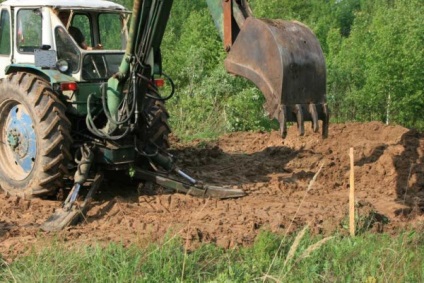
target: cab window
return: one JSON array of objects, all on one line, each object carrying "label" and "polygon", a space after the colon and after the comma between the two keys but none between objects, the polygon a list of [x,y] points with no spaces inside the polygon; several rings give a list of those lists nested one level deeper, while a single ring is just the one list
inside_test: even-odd
[{"label": "cab window", "polygon": [[66,60],[70,64],[70,68],[74,73],[78,71],[79,67],[79,59],[81,54],[78,48],[74,43],[64,28],[60,26],[55,29],[55,38],[57,51],[57,55],[58,59]]},{"label": "cab window", "polygon": [[98,18],[100,35],[100,40],[102,44],[104,49],[114,50],[118,50],[125,49],[124,42],[125,44],[125,38],[123,38],[122,29],[122,24],[121,15],[117,14],[111,14],[104,13],[100,14]]},{"label": "cab window", "polygon": [[[75,14],[72,19],[71,26],[79,30],[80,31],[87,46],[92,46],[92,41],[91,34],[92,36],[90,21],[88,15],[84,14]],[[76,43],[80,44],[80,41]]]},{"label": "cab window", "polygon": [[36,49],[40,48],[42,41],[42,21],[41,14],[40,10],[36,9],[22,9],[18,11],[17,18],[17,36],[16,40],[19,52],[24,53],[33,53],[35,48]]},{"label": "cab window", "polygon": [[10,55],[11,50],[10,43],[10,19],[9,12],[6,10],[2,10],[0,16],[0,55]]}]

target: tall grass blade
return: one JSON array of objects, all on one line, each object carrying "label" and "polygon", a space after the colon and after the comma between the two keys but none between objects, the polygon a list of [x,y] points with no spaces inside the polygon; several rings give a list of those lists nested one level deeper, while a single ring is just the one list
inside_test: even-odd
[{"label": "tall grass blade", "polygon": [[298,233],[292,245],[291,246],[289,251],[284,262],[283,267],[284,268],[286,267],[287,263],[293,259],[297,249],[300,243],[306,232],[309,227],[309,225],[305,225],[303,229]]}]

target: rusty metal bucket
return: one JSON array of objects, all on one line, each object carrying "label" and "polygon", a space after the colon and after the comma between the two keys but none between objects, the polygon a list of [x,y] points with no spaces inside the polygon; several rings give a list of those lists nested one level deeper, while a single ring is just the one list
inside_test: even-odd
[{"label": "rusty metal bucket", "polygon": [[253,82],[263,93],[266,99],[264,106],[270,117],[277,119],[280,123],[280,130],[283,137],[287,134],[286,122],[297,122],[300,134],[304,135],[304,121],[312,121],[313,130],[318,131],[318,120],[322,120],[322,134],[325,138],[328,133],[329,114],[326,102],[326,72],[325,61],[321,47],[316,37],[310,29],[301,23],[293,21],[259,19],[252,17],[248,17],[241,28],[239,33],[231,48],[225,61],[225,66],[228,72],[245,77]]}]

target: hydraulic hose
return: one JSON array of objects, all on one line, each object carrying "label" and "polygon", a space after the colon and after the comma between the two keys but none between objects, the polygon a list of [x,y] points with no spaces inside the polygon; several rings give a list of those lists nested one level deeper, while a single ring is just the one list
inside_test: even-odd
[{"label": "hydraulic hose", "polygon": [[93,118],[91,114],[91,107],[90,107],[93,94],[88,95],[87,104],[87,112],[86,121],[87,129],[94,135],[98,137],[107,139],[112,140],[117,140],[121,139],[126,136],[129,132],[131,127],[127,127],[124,133],[120,135],[114,136],[105,133],[95,126]]},{"label": "hydraulic hose", "polygon": [[[168,100],[174,96],[175,92],[175,85],[171,77],[166,74],[162,72],[162,75],[170,82],[171,88],[171,93],[166,97],[162,97],[160,93],[157,89],[156,87],[155,87],[151,84],[148,85],[149,90],[150,90],[155,94],[158,96],[153,96],[148,93],[146,93],[146,96],[153,99],[161,101],[165,101]],[[137,76],[148,82],[150,82],[150,80],[142,75],[140,74]]]},{"label": "hydraulic hose", "polygon": [[106,97],[107,93],[105,87],[102,88],[102,93],[101,97],[103,110],[107,118],[112,124],[117,125],[121,125],[128,122],[131,118],[135,111],[136,99],[136,86],[134,82],[133,83],[133,88],[134,88],[132,92],[132,103],[130,112],[128,113],[126,119],[125,117],[123,121],[118,121],[110,114],[106,101]]}]

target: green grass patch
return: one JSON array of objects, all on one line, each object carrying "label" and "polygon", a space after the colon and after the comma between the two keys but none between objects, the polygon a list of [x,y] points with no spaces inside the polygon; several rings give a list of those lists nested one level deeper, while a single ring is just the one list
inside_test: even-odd
[{"label": "green grass patch", "polygon": [[249,247],[224,250],[214,245],[203,245],[194,251],[187,251],[180,239],[172,239],[160,244],[152,244],[144,248],[133,246],[126,247],[113,243],[103,248],[99,246],[87,246],[66,248],[64,244],[57,242],[36,253],[35,249],[30,255],[19,258],[10,264],[3,263],[0,268],[0,282],[7,282],[221,282],[424,282],[424,235],[420,232],[411,231],[395,236],[384,234],[364,234],[353,238],[336,235],[326,238],[319,236],[312,236],[305,230],[293,236],[285,237],[265,232],[258,236],[254,245]]}]

